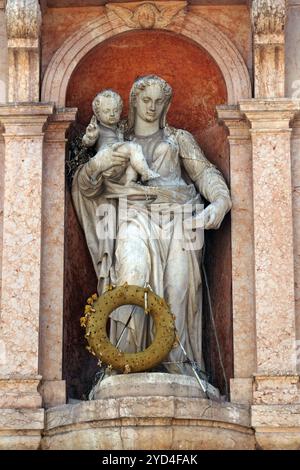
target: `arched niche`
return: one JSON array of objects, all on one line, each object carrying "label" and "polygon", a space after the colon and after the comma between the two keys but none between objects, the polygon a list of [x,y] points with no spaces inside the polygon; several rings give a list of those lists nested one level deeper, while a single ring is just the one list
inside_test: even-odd
[{"label": "arched niche", "polygon": [[[71,75],[85,55],[95,47],[102,42],[123,32],[133,30],[117,17],[103,14],[96,20],[92,21],[75,33],[71,35],[55,53],[47,68],[43,81],[41,95],[42,101],[55,103],[59,107],[64,107],[66,103],[66,94]],[[193,40],[211,56],[219,67],[226,83],[228,98],[228,104],[237,104],[240,99],[251,98],[252,94],[250,77],[245,63],[239,51],[229,38],[214,25],[199,15],[189,12],[186,16],[183,24],[174,21],[165,28],[165,30],[172,31]]]},{"label": "arched niche", "polygon": [[[89,24],[69,38],[54,56],[47,69],[43,83],[42,100],[53,101],[59,106],[78,107],[78,124],[86,125],[91,115],[90,101],[101,88],[112,87],[120,92],[125,102],[124,115],[126,115],[129,89],[136,76],[154,72],[169,81],[174,90],[174,98],[169,114],[168,122],[176,127],[185,128],[194,134],[208,158],[218,166],[229,183],[229,153],[224,129],[217,124],[215,113],[216,105],[227,103],[234,104],[241,98],[251,97],[251,89],[249,76],[243,60],[235,47],[224,34],[204,19],[190,14],[179,34],[170,27],[166,30],[131,30],[117,20],[113,22],[106,21],[104,16]],[[91,378],[97,369],[96,362],[84,349],[85,342],[78,321],[85,299],[96,287],[94,273],[84,241],[84,237],[78,225],[72,206],[69,193],[66,195],[66,226],[64,372],[70,395],[78,399],[89,389]],[[220,231],[209,233],[207,239],[207,266],[215,318],[228,382],[233,373],[231,284],[230,217],[227,217]],[[224,381],[205,297],[204,302],[204,339],[206,360],[212,381],[224,391]]]}]

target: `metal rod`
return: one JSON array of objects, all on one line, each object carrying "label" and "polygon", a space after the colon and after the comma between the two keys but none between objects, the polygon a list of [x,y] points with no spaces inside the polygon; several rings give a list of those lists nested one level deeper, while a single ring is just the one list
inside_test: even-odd
[{"label": "metal rod", "polygon": [[195,368],[194,364],[193,363],[189,358],[178,336],[177,339],[177,340],[188,362],[191,366],[194,374],[203,392],[207,395],[207,388],[205,383],[200,377],[198,373]]}]

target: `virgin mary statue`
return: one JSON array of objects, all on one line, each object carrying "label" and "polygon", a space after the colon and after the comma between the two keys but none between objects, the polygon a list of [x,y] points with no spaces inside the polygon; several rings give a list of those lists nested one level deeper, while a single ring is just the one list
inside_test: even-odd
[{"label": "virgin mary statue", "polygon": [[[202,315],[201,244],[191,244],[191,234],[195,234],[195,229],[189,231],[190,235],[186,238],[186,217],[178,214],[192,214],[189,220],[195,223],[202,216],[204,229],[218,229],[225,215],[231,208],[230,194],[222,174],[206,158],[192,135],[187,131],[168,127],[166,120],[167,113],[172,97],[172,87],[160,77],[151,75],[138,78],[131,88],[126,138],[140,144],[150,169],[158,173],[159,177],[146,183],[123,185],[114,176],[116,168],[128,164],[129,156],[125,150],[115,150],[111,158],[100,158],[99,153],[78,169],[74,177],[72,195],[78,217],[85,234],[87,243],[98,279],[98,294],[102,293],[107,284],[122,285],[126,283],[141,286],[150,285],[154,292],[165,299],[173,312],[180,341],[190,359],[202,367]],[[124,305],[111,314],[110,340],[114,345],[122,335],[118,348],[128,352],[138,352],[145,349],[153,337],[152,324],[148,317],[136,307],[126,331],[122,334],[133,307]],[[165,362],[180,369],[185,359],[182,348],[174,348]],[[104,224],[113,229],[114,236],[103,237]],[[120,208],[125,200],[127,205],[126,217],[121,216]],[[210,203],[203,211],[202,196]],[[107,217],[103,215],[111,209],[116,216]]]}]

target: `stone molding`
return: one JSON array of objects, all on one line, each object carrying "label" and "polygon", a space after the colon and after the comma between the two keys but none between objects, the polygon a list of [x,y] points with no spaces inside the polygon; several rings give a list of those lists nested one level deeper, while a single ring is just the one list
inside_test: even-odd
[{"label": "stone molding", "polygon": [[[103,15],[86,25],[67,39],[54,55],[47,68],[42,85],[42,101],[54,102],[59,107],[64,107],[65,105],[67,87],[72,73],[85,55],[96,46],[104,41],[118,34],[136,29],[125,25],[123,21],[114,14],[103,14]],[[217,63],[223,75],[226,84],[229,104],[236,104],[241,98],[250,98],[253,94],[248,70],[243,58],[235,46],[225,34],[220,31],[217,27],[199,15],[190,12],[185,15],[184,23],[176,19],[164,29],[175,32],[193,40],[207,51]]]},{"label": "stone molding", "polygon": [[220,123],[224,123],[229,132],[228,141],[231,143],[240,143],[241,140],[250,140],[249,124],[237,106],[219,105],[217,108],[217,112]]},{"label": "stone molding", "polygon": [[[15,430],[19,432],[25,430],[42,430],[44,427],[44,410],[40,408],[34,409],[27,409],[21,408],[17,409],[9,408],[2,408],[0,414],[0,427],[1,431],[8,430]],[[1,437],[0,442],[1,444]]]},{"label": "stone molding", "polygon": [[299,375],[285,375],[269,376],[254,374],[253,393],[253,405],[280,405],[287,404],[285,405],[298,404],[300,407],[300,379]]},{"label": "stone molding", "polygon": [[4,134],[3,132],[4,137],[12,136],[12,138],[16,138],[20,137],[29,139],[33,136],[39,135],[44,136],[43,129],[48,118],[53,112],[53,105],[48,103],[26,104],[24,103],[19,105],[0,105],[0,120],[5,129]]},{"label": "stone molding", "polygon": [[8,409],[12,408],[19,409],[23,408],[26,409],[33,409],[40,408],[42,404],[41,396],[38,392],[38,387],[40,383],[41,376],[34,377],[26,378],[21,377],[21,378],[14,377],[9,379],[5,378],[0,378],[0,415],[3,408]]},{"label": "stone molding", "polygon": [[250,132],[259,132],[263,133],[268,132],[284,132],[291,129],[291,122],[298,111],[300,107],[300,100],[295,99],[295,100],[283,98],[277,98],[275,99],[266,99],[244,100],[240,100],[240,109],[242,113],[244,113],[251,124]]},{"label": "stone molding", "polygon": [[106,8],[109,12],[111,11],[116,15],[130,28],[145,29],[151,29],[155,28],[162,29],[169,25],[177,15],[185,9],[187,5],[187,2],[171,1],[169,2],[149,2],[143,3],[139,2],[129,3],[112,4],[110,3],[106,4]]}]

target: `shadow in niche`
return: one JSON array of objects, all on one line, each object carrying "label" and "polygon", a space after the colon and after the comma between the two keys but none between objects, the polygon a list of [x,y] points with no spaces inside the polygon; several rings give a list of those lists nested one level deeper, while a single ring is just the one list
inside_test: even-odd
[{"label": "shadow in niche", "polygon": [[[64,308],[64,338],[63,361],[63,376],[66,381],[67,389],[67,397],[77,399],[86,399],[92,384],[95,373],[99,370],[96,358],[89,353],[86,349],[87,342],[84,337],[84,329],[80,327],[80,318],[83,313],[87,298],[93,293],[97,292],[97,279],[88,249],[86,243],[84,234],[79,224],[74,210],[69,186],[66,183],[66,200],[65,263]],[[70,133],[69,139],[72,138]],[[76,129],[72,131],[76,133]]]},{"label": "shadow in niche", "polygon": [[[205,252],[204,265],[206,270],[212,308],[210,312],[208,294],[204,276],[202,276],[203,280],[203,352],[206,369],[210,382],[220,390],[221,394],[226,395],[228,400],[230,380],[233,376],[232,325],[231,276],[228,276],[228,272],[231,273],[230,229],[231,223],[229,213],[223,222],[222,227],[217,231],[212,231],[206,232],[205,239]],[[213,315],[214,322],[210,316]]]},{"label": "shadow in niche", "polygon": [[[120,92],[124,101],[124,117],[128,111],[128,97],[131,84],[137,76],[153,73],[165,78],[173,87],[174,97],[168,115],[168,122],[175,127],[187,129],[195,136],[208,159],[218,167],[229,182],[229,153],[225,130],[216,122],[215,105],[227,103],[226,86],[220,70],[208,53],[190,40],[174,34],[163,31],[137,31],[122,34],[102,43],[85,56],[72,75],[68,88],[66,105],[70,107],[78,107],[78,122],[71,133],[79,133],[88,123],[91,116],[91,102],[96,93],[104,88],[113,88]],[[67,382],[67,392],[69,397],[80,399],[86,397],[98,367],[96,359],[85,350],[84,330],[80,328],[79,320],[84,308],[87,297],[96,291],[96,279],[84,236],[76,218],[69,190],[67,190],[66,203],[65,274],[64,350],[64,377]],[[227,383],[233,375],[231,292],[231,268],[230,217],[228,214],[220,230],[207,233],[206,265],[216,323],[226,375]],[[219,360],[206,299],[204,294],[203,331],[203,346],[206,368],[212,383],[225,393],[225,383]]]}]

